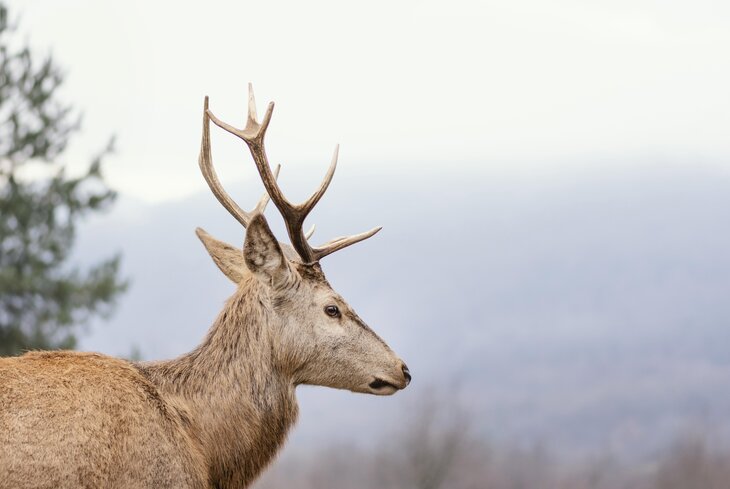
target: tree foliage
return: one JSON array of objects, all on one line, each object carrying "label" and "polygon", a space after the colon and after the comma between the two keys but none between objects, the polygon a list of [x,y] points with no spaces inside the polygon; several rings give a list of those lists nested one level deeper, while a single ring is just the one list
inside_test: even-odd
[{"label": "tree foliage", "polygon": [[[81,176],[68,177],[60,161],[70,139],[80,128],[80,119],[71,106],[60,101],[57,93],[64,80],[63,74],[48,55],[39,64],[28,47],[15,48],[13,42],[14,27],[10,24],[7,7],[0,1],[0,355],[13,355],[29,349],[72,348],[75,344],[74,327],[85,324],[92,316],[109,314],[115,299],[126,285],[119,277],[120,256],[114,256],[83,271],[69,263],[76,235],[76,227],[80,218],[107,209],[115,199],[115,193],[104,184],[101,171],[103,158],[112,150],[112,139],[93,161]],[[22,169],[31,165],[41,165],[52,170],[48,178],[22,178]]]}]

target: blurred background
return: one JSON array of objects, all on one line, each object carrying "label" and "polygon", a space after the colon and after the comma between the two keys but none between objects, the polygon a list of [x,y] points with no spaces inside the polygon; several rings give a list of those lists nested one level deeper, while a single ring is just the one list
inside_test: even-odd
[{"label": "blurred background", "polygon": [[[216,115],[238,126],[245,120],[246,83],[253,82],[261,112],[270,99],[277,103],[267,140],[270,161],[282,164],[281,185],[293,200],[303,199],[321,180],[336,142],[341,144],[340,164],[329,192],[309,219],[321,240],[384,225],[377,238],[327,258],[323,265],[331,283],[408,364],[415,380],[407,390],[387,399],[311,387],[299,388],[301,417],[281,455],[256,488],[726,488],[730,477],[730,299],[730,3],[706,0],[518,1],[228,2],[4,0],[0,8],[0,353],[7,355],[34,348],[72,347],[136,359],[171,358],[195,347],[234,288],[216,268],[193,233],[196,225],[231,243],[242,243],[245,234],[207,189],[197,165],[204,94]],[[247,151],[239,141],[213,128],[214,160],[223,184],[244,208],[251,207],[263,190]],[[274,208],[267,214],[281,238],[286,235]]]}]

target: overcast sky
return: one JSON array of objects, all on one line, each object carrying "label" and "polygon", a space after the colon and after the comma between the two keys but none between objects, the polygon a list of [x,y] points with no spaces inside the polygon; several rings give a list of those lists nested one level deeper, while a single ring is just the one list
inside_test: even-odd
[{"label": "overcast sky", "polygon": [[[65,0],[10,1],[13,13],[21,15],[21,29],[39,51],[51,50],[68,73],[65,95],[85,112],[84,132],[67,158],[78,163],[101,146],[108,134],[117,134],[119,153],[107,169],[111,184],[128,196],[154,202],[183,197],[205,188],[196,166],[203,95],[211,95],[211,108],[228,122],[243,123],[246,82],[253,81],[261,108],[271,99],[278,104],[267,142],[271,160],[285,164],[282,180],[286,186],[286,165],[311,165],[314,182],[324,171],[335,143],[342,143],[341,172],[394,172],[430,170],[440,172],[554,172],[571,165],[594,165],[617,156],[668,157],[690,165],[698,159],[730,167],[730,56],[730,3],[719,1],[496,1],[246,2],[210,1],[206,2]],[[214,130],[214,155],[225,181],[255,177],[238,141]]]}]

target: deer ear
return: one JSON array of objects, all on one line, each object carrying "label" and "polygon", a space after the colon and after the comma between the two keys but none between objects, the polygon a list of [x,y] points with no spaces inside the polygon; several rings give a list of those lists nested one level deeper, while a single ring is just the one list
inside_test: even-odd
[{"label": "deer ear", "polygon": [[262,214],[256,214],[251,220],[248,225],[244,244],[243,255],[246,266],[255,276],[264,282],[273,286],[277,286],[285,282],[291,273],[286,259],[278,241],[271,231],[265,218]]},{"label": "deer ear", "polygon": [[197,228],[196,233],[199,238],[220,270],[232,281],[237,284],[241,282],[247,270],[245,264],[242,250],[227,243],[217,240],[201,228]]}]

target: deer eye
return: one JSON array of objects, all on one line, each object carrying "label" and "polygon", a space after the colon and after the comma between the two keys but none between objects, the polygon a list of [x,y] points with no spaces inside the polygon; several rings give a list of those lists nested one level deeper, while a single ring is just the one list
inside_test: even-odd
[{"label": "deer eye", "polygon": [[329,316],[335,318],[337,318],[341,316],[341,314],[339,308],[335,305],[329,305],[325,307],[325,313]]}]

